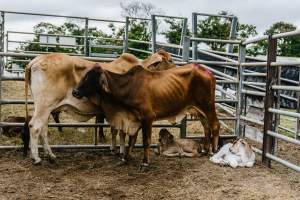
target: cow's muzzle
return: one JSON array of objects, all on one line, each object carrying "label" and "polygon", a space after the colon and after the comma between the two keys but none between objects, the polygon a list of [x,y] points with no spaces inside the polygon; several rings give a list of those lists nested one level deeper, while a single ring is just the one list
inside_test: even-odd
[{"label": "cow's muzzle", "polygon": [[79,99],[83,97],[82,93],[81,95],[79,91],[80,90],[74,89],[73,88],[72,94],[74,97],[79,98]]}]

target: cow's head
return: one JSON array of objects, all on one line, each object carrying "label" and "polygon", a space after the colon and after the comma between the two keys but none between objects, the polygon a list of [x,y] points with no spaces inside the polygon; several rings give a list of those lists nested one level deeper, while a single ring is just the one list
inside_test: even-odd
[{"label": "cow's head", "polygon": [[239,155],[246,153],[247,157],[250,153],[251,155],[252,150],[250,145],[245,141],[247,140],[242,139],[238,139],[234,141],[232,146],[231,146],[229,150],[230,150],[230,152],[234,154]]},{"label": "cow's head", "polygon": [[143,61],[142,64],[144,67],[150,69],[148,70],[157,71],[165,70],[175,67],[175,63],[174,65],[171,55],[163,49],[158,49],[155,53]]},{"label": "cow's head", "polygon": [[81,80],[78,85],[75,89],[73,89],[72,95],[77,98],[88,97],[89,97],[96,94],[96,93],[100,93],[102,91],[109,92],[109,88],[107,79],[105,74],[102,68],[98,65],[97,65],[94,67],[89,71],[86,74]]},{"label": "cow's head", "polygon": [[172,144],[174,141],[174,136],[166,129],[161,129],[159,133],[159,142],[161,145],[165,145]]}]

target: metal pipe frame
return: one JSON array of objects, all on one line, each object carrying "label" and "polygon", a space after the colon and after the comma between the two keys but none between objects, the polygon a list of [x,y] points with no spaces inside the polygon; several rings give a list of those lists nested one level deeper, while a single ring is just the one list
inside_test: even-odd
[{"label": "metal pipe frame", "polygon": [[[48,123],[48,127],[100,127],[109,127],[111,126],[107,123],[81,123],[77,122],[79,123]],[[181,124],[171,125],[173,124],[153,124],[153,128],[180,128],[181,126]],[[14,123],[4,122],[0,122],[0,127],[23,127],[24,125],[24,123]]]},{"label": "metal pipe frame", "polygon": [[285,141],[291,143],[298,145],[300,145],[300,140],[299,140],[292,138],[286,136],[272,131],[269,131],[266,133],[272,136]]},{"label": "metal pipe frame", "polygon": [[[231,25],[229,37],[229,40],[233,40],[236,39],[236,35],[238,23],[238,19],[235,15],[232,19],[231,17]],[[233,51],[233,44],[228,44],[227,48],[227,52],[230,53],[234,52]]]},{"label": "metal pipe frame", "polygon": [[[243,75],[244,69],[245,68],[241,65],[239,65],[237,74],[239,82],[237,86],[237,101],[238,101],[236,109],[236,115],[237,119],[235,125],[235,132],[238,137],[241,137],[242,135],[242,131],[243,127],[242,127],[240,122],[241,118],[240,118],[243,113],[243,107],[244,105],[243,104],[245,96],[240,91],[244,90],[243,89],[244,79]],[[239,63],[245,62],[246,51],[246,47],[241,45],[239,47]]]},{"label": "metal pipe frame", "polygon": [[293,91],[300,92],[300,86],[291,86],[277,85],[272,85],[272,89],[275,90],[289,90]]},{"label": "metal pipe frame", "polygon": [[217,39],[203,38],[199,38],[191,37],[191,39],[190,37],[191,41],[202,42],[214,42],[219,43],[234,44],[239,44],[243,43],[239,40],[231,40]]},{"label": "metal pipe frame", "polygon": [[300,118],[300,113],[291,112],[278,109],[270,108],[269,107],[268,112],[270,112],[283,115],[296,118]]},{"label": "metal pipe frame", "polygon": [[[222,109],[233,117],[224,117],[219,119],[226,120],[236,120],[236,130],[239,126],[241,120],[260,125],[266,124],[266,122],[262,123],[261,121],[244,116],[237,113],[242,113],[242,104],[243,94],[252,94],[261,96],[265,96],[265,93],[256,91],[252,91],[243,89],[243,85],[251,84],[262,85],[251,82],[243,81],[243,76],[254,76],[253,73],[244,72],[243,67],[260,66],[264,67],[268,65],[268,68],[280,66],[300,66],[300,62],[275,62],[274,55],[274,43],[279,38],[281,38],[300,35],[300,31],[298,30],[292,32],[273,35],[274,36],[265,36],[244,41],[239,41],[232,38],[229,40],[224,40],[200,38],[196,38],[197,32],[197,15],[222,17],[234,19],[234,16],[212,15],[201,13],[193,13],[193,38],[183,37],[182,45],[166,44],[169,47],[183,49],[183,62],[176,62],[179,64],[185,64],[189,62],[189,56],[190,48],[188,44],[193,43],[193,58],[190,62],[195,62],[203,64],[223,66],[236,66],[230,68],[238,70],[238,79],[204,65],[204,67],[227,79],[224,80],[218,80],[218,83],[225,83],[227,82],[238,83],[237,96],[237,100],[225,99],[216,99],[216,106]],[[249,58],[245,55],[241,56],[241,49],[239,55],[219,52],[223,55],[233,55],[238,57],[238,62],[228,58],[223,58],[226,62],[197,60],[197,42],[201,41],[206,42],[218,42],[232,44],[243,45],[239,48],[245,50],[245,46],[265,39],[269,39],[269,46],[273,46],[270,52],[269,48],[267,62],[263,59],[254,59],[261,62],[255,62],[247,63],[242,59]],[[169,17],[187,20],[186,18],[158,15],[151,16],[152,26],[152,41],[148,43],[152,44],[152,52],[156,51],[156,45],[165,45],[163,44],[157,43],[156,38],[157,25],[154,17]],[[57,124],[53,123],[49,123],[49,127],[57,127],[61,126],[70,127],[94,127],[99,125],[105,127],[110,125],[101,123],[94,124],[90,123],[61,123]],[[268,129],[264,135],[280,138],[298,145],[299,141],[291,138],[288,138]],[[300,118],[300,113],[293,113],[269,107],[266,113],[275,113]],[[34,57],[41,54],[27,53],[7,53],[0,52],[0,57],[8,56],[15,57]],[[264,147],[262,152],[264,159],[277,161],[285,164],[288,162],[274,156]],[[105,20],[69,16],[55,15],[33,14],[34,15],[75,18],[77,19],[101,21],[108,22],[117,22],[124,23],[123,21]],[[155,124],[154,127],[173,127],[183,129],[184,127],[185,131],[180,133],[186,136],[186,118],[185,122],[175,126],[168,124]],[[0,101],[0,104],[23,104],[23,100],[10,100],[6,99]],[[15,77],[7,77],[0,75],[0,87],[3,80],[15,80],[20,81],[24,80],[23,78]],[[85,59],[96,61],[110,61],[115,60],[110,58],[92,58],[86,55]],[[22,127],[23,123],[5,123],[1,122],[0,126],[11,126],[18,125]],[[273,85],[270,90],[287,89],[287,86],[277,85]],[[223,103],[233,103],[237,103],[237,108],[235,109]],[[8,12],[6,13],[17,14],[32,14],[30,13]],[[290,90],[299,91],[297,87],[290,87]],[[124,37],[123,42],[130,41],[130,39]],[[288,164],[285,166],[290,166],[295,170],[295,166]],[[144,41],[136,41],[132,40],[132,42],[138,42],[142,43]],[[241,134],[240,131],[235,130],[235,133]],[[94,148],[96,145],[89,145]],[[150,20],[141,18],[140,20]],[[221,59],[222,55],[218,57]],[[1,100],[1,91],[0,93],[0,98]],[[1,67],[1,73],[3,72]],[[260,75],[263,76],[262,72]]]},{"label": "metal pipe frame", "polygon": [[80,17],[76,16],[60,15],[49,14],[35,13],[23,12],[7,11],[0,11],[1,12],[3,12],[9,14],[16,14],[25,15],[42,16],[51,17],[68,18],[80,19],[84,20],[86,19],[94,21],[108,22],[121,23],[125,23],[124,21],[116,20],[99,19],[92,18]]},{"label": "metal pipe frame", "polygon": [[224,15],[218,14],[214,14],[202,13],[196,12],[192,14],[203,16],[209,16],[207,17],[211,16],[214,17],[229,18],[230,19],[236,17],[232,15]]}]

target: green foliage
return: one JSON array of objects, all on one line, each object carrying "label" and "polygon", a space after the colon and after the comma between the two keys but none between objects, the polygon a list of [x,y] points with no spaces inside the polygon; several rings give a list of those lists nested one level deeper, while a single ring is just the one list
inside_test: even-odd
[{"label": "green foliage", "polygon": [[[204,38],[223,39],[227,39],[229,38],[231,23],[229,20],[225,20],[219,17],[210,16],[204,20],[198,22],[197,33],[197,37]],[[236,39],[241,40],[243,40],[253,36],[257,35],[256,26],[248,24],[237,23],[239,24],[237,26]],[[223,51],[225,51],[226,44],[224,44],[213,42],[209,42],[207,43],[211,48],[212,50]]]},{"label": "green foliage", "polygon": [[[279,39],[278,42],[277,55],[281,56],[298,57],[300,56],[300,50],[299,52],[300,44],[300,39],[299,35],[294,37],[290,37],[282,39]],[[270,35],[287,32],[293,31],[297,29],[297,27],[293,24],[280,21],[275,23],[264,32],[265,35]],[[263,40],[252,46],[248,51],[249,54],[254,56],[259,55],[265,55],[267,54],[268,44],[267,40]]]},{"label": "green foliage", "polygon": [[[230,23],[228,20],[224,20],[218,17],[211,16],[206,19],[198,22],[197,27],[197,37],[202,38],[221,39],[228,39],[230,31]],[[212,50],[225,51],[225,44],[218,43],[214,42],[206,42],[208,43],[206,44],[210,46]]]},{"label": "green foliage", "polygon": [[[151,37],[151,34],[149,30],[149,25],[147,21],[143,21],[131,20],[130,25],[129,32],[129,36],[128,34],[129,39],[146,41],[150,41]],[[148,44],[132,42],[128,42],[128,47],[134,48],[142,50],[145,50],[149,51],[149,49],[150,45]],[[148,56],[148,54],[141,52],[132,52],[137,56],[143,58],[144,58]]]},{"label": "green foliage", "polygon": [[[173,19],[165,19],[165,21],[169,26],[169,30],[167,31],[162,32],[163,36],[164,34],[166,38],[168,43],[175,44],[180,44],[182,30],[183,26],[183,22],[182,20],[180,21]],[[187,29],[187,35],[190,35],[190,32],[188,28]]]},{"label": "green foliage", "polygon": [[[294,37],[290,37],[278,40],[278,52],[277,54],[281,56],[291,56],[299,57],[300,55],[300,50],[299,52],[300,44],[300,37],[298,36]],[[275,23],[269,28],[264,33],[269,35],[281,33],[293,31],[297,29],[297,27],[290,23],[282,22],[283,21]],[[264,46],[264,49],[268,48]]]}]

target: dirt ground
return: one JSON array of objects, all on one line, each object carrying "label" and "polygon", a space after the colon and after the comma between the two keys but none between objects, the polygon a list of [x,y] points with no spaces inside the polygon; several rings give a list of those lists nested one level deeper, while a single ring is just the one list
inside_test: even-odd
[{"label": "dirt ground", "polygon": [[193,159],[189,158],[168,158],[152,155],[152,159],[150,170],[145,173],[138,173],[137,169],[142,153],[142,149],[135,149],[134,159],[130,164],[123,166],[119,166],[119,159],[105,151],[91,152],[56,152],[59,161],[58,166],[49,164],[45,158],[41,166],[33,166],[29,158],[23,159],[20,152],[14,151],[0,153],[0,199],[121,199],[240,199],[279,199],[277,200],[299,199],[300,195],[300,174],[279,165],[275,164],[273,169],[266,168],[261,164],[259,156],[255,167],[251,168],[244,168],[232,169],[228,167],[220,167],[209,162],[206,156]]},{"label": "dirt ground", "polygon": [[[152,153],[150,169],[145,173],[138,173],[137,169],[142,157],[142,149],[135,149],[134,160],[126,166],[119,166],[119,158],[106,151],[64,151],[56,152],[58,159],[58,165],[50,165],[45,157],[41,166],[33,166],[30,158],[24,159],[19,151],[0,151],[0,200],[15,199],[122,199],[213,199],[236,199],[240,200],[247,199],[259,200],[276,199],[281,200],[300,199],[300,174],[273,162],[271,169],[264,167],[261,163],[261,159],[257,154],[257,164],[252,168],[244,168],[232,169],[228,167],[222,167],[212,164],[206,156],[193,159],[187,158],[172,158],[158,157]],[[64,133],[58,133],[57,129],[52,128],[49,135],[51,144],[93,144],[93,129],[89,129],[83,133],[80,129],[64,128]],[[278,150],[279,155],[300,166],[300,147],[280,142]],[[5,82],[3,88],[3,98],[16,99],[23,99],[23,83],[11,84]],[[2,106],[2,118],[12,115],[24,116],[24,106],[15,105],[7,106]],[[21,144],[20,138],[8,138],[0,134],[0,145],[16,145]],[[189,122],[187,131],[191,134],[201,134],[201,124]],[[157,140],[158,129],[154,129],[152,139],[154,144]],[[61,120],[70,122],[70,118],[62,115]],[[223,126],[220,134],[225,134],[229,131]],[[172,133],[178,137],[179,130],[172,129]],[[227,125],[232,128],[232,123]],[[138,143],[142,143],[139,138]]]}]

